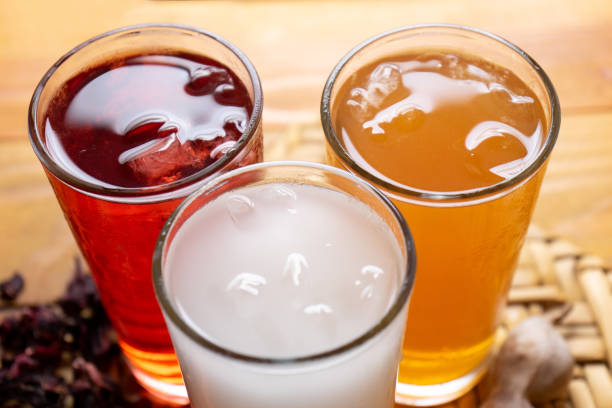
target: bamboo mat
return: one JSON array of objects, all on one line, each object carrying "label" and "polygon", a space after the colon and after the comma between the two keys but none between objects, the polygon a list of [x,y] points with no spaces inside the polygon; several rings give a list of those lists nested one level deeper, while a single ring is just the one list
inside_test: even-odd
[{"label": "bamboo mat", "polygon": [[[555,326],[568,342],[575,361],[574,374],[567,390],[559,399],[537,407],[548,408],[612,408],[612,294],[612,269],[596,256],[586,254],[563,239],[551,235],[532,225],[528,233],[509,296],[500,335],[502,340],[509,330],[527,317],[571,305],[571,310]],[[324,137],[319,123],[291,125],[282,129],[264,132],[265,160],[304,160],[321,162],[324,158]],[[486,391],[486,376],[484,382],[474,390],[458,400],[441,406],[445,408],[468,408],[477,407]]]}]

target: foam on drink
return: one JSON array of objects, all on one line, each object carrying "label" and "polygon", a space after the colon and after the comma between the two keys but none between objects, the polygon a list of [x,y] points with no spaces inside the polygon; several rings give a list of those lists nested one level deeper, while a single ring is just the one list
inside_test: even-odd
[{"label": "foam on drink", "polygon": [[196,212],[183,224],[172,242],[167,256],[165,277],[169,293],[180,313],[203,336],[230,350],[253,356],[279,358],[298,357],[328,351],[360,336],[377,323],[389,308],[395,297],[402,277],[398,246],[389,228],[379,216],[363,203],[343,193],[309,185],[275,183],[245,187],[223,194]]}]

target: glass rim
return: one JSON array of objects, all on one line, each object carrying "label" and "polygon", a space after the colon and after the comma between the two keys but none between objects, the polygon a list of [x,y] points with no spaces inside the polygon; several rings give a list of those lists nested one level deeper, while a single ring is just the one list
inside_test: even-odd
[{"label": "glass rim", "polygon": [[[479,198],[496,193],[518,184],[535,173],[548,158],[557,139],[560,127],[561,114],[559,100],[551,80],[538,63],[524,51],[517,46],[502,37],[480,29],[464,25],[450,24],[417,24],[395,28],[371,37],[360,43],[347,53],[335,66],[327,80],[323,90],[320,108],[320,117],[327,142],[344,165],[349,169],[374,184],[392,193],[419,199],[423,199],[438,202]],[[399,33],[420,30],[435,30],[439,29],[460,32],[469,32],[496,41],[521,57],[538,75],[546,90],[551,108],[550,124],[547,130],[544,143],[535,159],[524,169],[512,177],[491,185],[472,189],[453,191],[436,191],[407,186],[399,186],[380,178],[366,170],[353,160],[339,140],[331,120],[331,93],[342,70],[359,52],[377,41]]]},{"label": "glass rim", "polygon": [[[234,45],[220,36],[211,32],[187,25],[168,23],[149,23],[127,26],[108,31],[93,37],[81,43],[60,57],[48,70],[37,85],[31,99],[28,111],[28,132],[30,141],[34,151],[44,167],[63,182],[71,186],[86,192],[98,195],[117,197],[131,197],[152,196],[177,190],[199,180],[204,179],[216,173],[233,160],[253,138],[258,130],[261,119],[263,107],[263,93],[259,77],[255,68],[247,56]],[[84,180],[73,175],[56,162],[48,152],[42,137],[42,133],[37,122],[37,112],[40,98],[45,87],[49,80],[65,61],[81,50],[99,41],[112,36],[129,35],[143,31],[155,31],[167,30],[208,37],[222,45],[234,54],[242,64],[248,73],[253,89],[253,108],[245,130],[232,148],[226,153],[213,163],[188,176],[171,182],[158,185],[141,187],[105,186]]]},{"label": "glass rim", "polygon": [[[253,164],[232,170],[212,179],[187,197],[173,212],[164,225],[156,243],[153,256],[152,278],[156,296],[162,310],[179,330],[197,344],[214,353],[233,360],[269,366],[298,364],[318,361],[340,355],[355,349],[364,344],[386,328],[394,321],[408,300],[413,288],[416,274],[416,255],[413,237],[405,220],[395,205],[379,190],[368,182],[344,170],[320,163],[300,161],[271,161]],[[291,167],[320,170],[338,175],[363,187],[387,207],[398,225],[405,244],[406,267],[405,273],[391,304],[383,316],[363,333],[341,345],[325,351],[296,357],[285,357],[281,358],[261,357],[231,350],[207,338],[186,322],[177,311],[174,303],[169,297],[164,280],[162,264],[169,234],[174,227],[174,221],[197,199],[214,191],[235,176],[271,167]]]}]

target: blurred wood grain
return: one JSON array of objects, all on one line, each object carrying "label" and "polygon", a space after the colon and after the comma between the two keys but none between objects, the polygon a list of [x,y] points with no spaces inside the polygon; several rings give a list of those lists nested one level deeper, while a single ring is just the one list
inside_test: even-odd
[{"label": "blurred wood grain", "polygon": [[[24,302],[54,298],[62,291],[77,250],[55,199],[28,141],[26,119],[29,100],[36,85],[46,70],[64,53],[77,44],[99,33],[121,26],[150,22],[173,22],[196,26],[219,34],[234,43],[250,57],[261,76],[265,95],[264,130],[267,148],[266,159],[314,159],[322,151],[323,137],[318,120],[319,99],[326,77],[342,55],[361,41],[377,33],[403,25],[432,22],[466,24],[497,33],[524,49],[542,65],[557,88],[563,113],[560,138],[551,158],[533,221],[548,232],[565,238],[588,252],[601,256],[608,266],[612,266],[612,3],[608,0],[517,0],[506,2],[439,0],[381,1],[239,1],[32,0],[28,1],[8,0],[0,2],[0,241],[0,280],[19,269],[28,277]],[[308,127],[310,139],[321,142],[315,149],[289,152],[283,145],[296,125]],[[472,406],[472,394],[452,406]]]}]

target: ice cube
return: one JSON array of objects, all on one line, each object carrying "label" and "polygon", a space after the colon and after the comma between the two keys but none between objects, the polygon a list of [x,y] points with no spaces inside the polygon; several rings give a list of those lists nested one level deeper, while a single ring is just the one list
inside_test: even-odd
[{"label": "ice cube", "polygon": [[368,299],[372,298],[374,292],[374,288],[373,285],[366,285],[362,290],[360,294],[360,298],[365,300]]},{"label": "ice cube", "polygon": [[185,86],[185,91],[189,94],[195,96],[207,95],[213,93],[220,85],[225,84],[233,85],[233,81],[228,71],[224,68],[206,65],[200,65],[190,70],[190,80]]},{"label": "ice cube", "polygon": [[176,140],[176,136],[172,134],[164,138],[151,140],[121,153],[118,158],[118,162],[121,164],[125,164],[129,162],[143,158],[148,155],[152,155],[168,149]]},{"label": "ice cube", "polygon": [[226,199],[225,205],[229,215],[236,225],[240,225],[252,212],[255,206],[254,202],[248,197],[244,195],[240,194],[233,194]]},{"label": "ice cube", "polygon": [[376,102],[383,99],[398,88],[402,82],[401,72],[397,65],[389,63],[382,63],[374,69],[374,70],[370,75],[370,79],[368,83],[368,91],[370,95],[377,98]]},{"label": "ice cube", "polygon": [[481,143],[488,139],[505,135],[509,135],[515,138],[525,147],[527,154],[522,158],[495,166],[489,169],[489,171],[505,179],[510,179],[522,171],[531,164],[537,155],[541,146],[542,134],[542,128],[540,122],[531,136],[525,135],[517,129],[507,124],[496,121],[485,121],[478,124],[470,130],[465,140],[465,146],[468,151],[472,151],[478,147]]},{"label": "ice cube", "polygon": [[229,111],[222,119],[225,128],[226,124],[231,124],[242,134],[246,129],[247,121],[248,119],[246,115],[243,111]]},{"label": "ice cube", "polygon": [[297,214],[296,204],[297,196],[296,192],[292,189],[286,186],[278,185],[272,185],[265,188],[262,192],[261,197],[262,201],[266,203],[266,205],[281,211],[285,211],[291,214]]},{"label": "ice cube", "polygon": [[[122,133],[126,139],[132,140],[145,138],[149,139],[162,137],[178,131],[178,125],[171,122],[167,116],[162,114],[152,113],[139,116],[128,123]],[[165,134],[160,135],[160,132],[165,132]]]},{"label": "ice cube", "polygon": [[489,90],[492,92],[505,92],[509,97],[511,103],[518,104],[534,104],[534,99],[528,96],[519,95],[513,92],[502,84],[494,82],[489,85]]},{"label": "ice cube", "polygon": [[214,147],[210,154],[210,155],[213,159],[217,159],[222,156],[226,154],[232,147],[236,145],[237,141],[229,140],[231,141],[224,142]]},{"label": "ice cube", "polygon": [[143,115],[130,122],[124,129],[124,136],[132,142],[139,141],[138,145],[121,153],[118,158],[119,164],[127,164],[131,169],[137,178],[149,184],[156,184],[172,181],[184,175],[179,172],[188,170],[192,172],[204,167],[223,155],[234,145],[246,126],[247,118],[244,108],[234,107],[222,107],[199,123],[183,123],[177,118],[170,115],[152,114]]},{"label": "ice cube", "polygon": [[376,265],[364,265],[361,269],[361,274],[363,277],[363,281],[359,280],[355,281],[355,286],[359,287],[363,287],[360,292],[360,298],[366,300],[372,298],[375,288],[377,285],[376,280],[384,275],[384,270]]},{"label": "ice cube", "polygon": [[320,303],[318,304],[313,304],[306,306],[303,310],[305,314],[314,314],[318,315],[325,314],[330,314],[334,311],[333,310],[330,305]]},{"label": "ice cube", "polygon": [[241,92],[236,92],[236,89],[233,83],[222,83],[216,87],[213,94],[216,102],[223,105],[229,105],[240,106],[244,104],[243,98],[245,98]]},{"label": "ice cube", "polygon": [[263,276],[251,273],[240,273],[231,280],[226,287],[227,291],[237,290],[242,291],[251,295],[256,296],[260,293],[258,287],[267,284],[266,280]]},{"label": "ice cube", "polygon": [[201,159],[196,156],[191,146],[187,147],[183,146],[178,140],[176,133],[170,135],[159,139],[151,140],[133,148],[123,152],[119,156],[118,160],[120,164],[126,164],[132,171],[136,178],[150,185],[173,181],[181,177],[180,170],[188,164],[191,165],[198,164]]},{"label": "ice cube", "polygon": [[295,286],[299,286],[301,282],[300,281],[300,276],[305,269],[309,268],[309,265],[304,255],[297,253],[291,253],[287,257],[283,272],[283,276],[291,276],[292,281]]},{"label": "ice cube", "polygon": [[348,105],[356,107],[361,114],[370,113],[381,106],[387,96],[397,89],[402,83],[402,79],[400,70],[397,65],[390,63],[382,63],[373,70],[365,87],[358,87],[351,90],[350,93],[351,98],[346,101]]},{"label": "ice cube", "polygon": [[373,265],[365,265],[361,270],[361,274],[364,275],[370,276],[374,279],[378,279],[378,277],[384,274],[384,270],[381,268],[377,266]]}]

